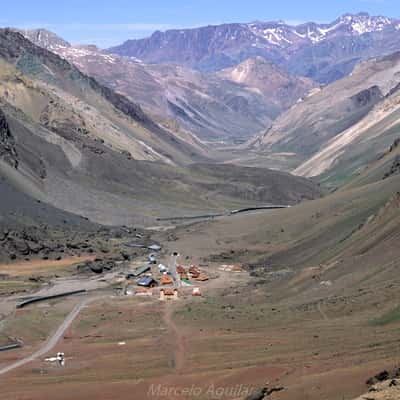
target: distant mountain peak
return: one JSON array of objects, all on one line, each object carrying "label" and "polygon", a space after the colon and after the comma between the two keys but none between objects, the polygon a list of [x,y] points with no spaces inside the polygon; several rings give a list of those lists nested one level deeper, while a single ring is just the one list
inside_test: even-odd
[{"label": "distant mountain peak", "polygon": [[222,75],[228,73],[233,77],[235,81],[240,82],[246,81],[250,74],[257,75],[264,75],[274,73],[278,73],[279,75],[283,75],[288,76],[288,74],[281,70],[277,65],[261,56],[255,56],[257,57],[247,59],[242,62],[235,67],[222,71]]},{"label": "distant mountain peak", "polygon": [[40,47],[45,48],[51,51],[56,49],[63,48],[67,48],[71,47],[71,44],[63,39],[59,36],[53,32],[41,28],[39,29],[34,29],[30,30],[24,29],[14,29],[18,32],[24,36],[30,41]]},{"label": "distant mountain peak", "polygon": [[258,90],[262,94],[271,98],[281,107],[288,108],[297,102],[301,98],[307,94],[309,90],[315,87],[315,83],[308,79],[301,77],[291,76],[281,68],[272,62],[260,56],[247,59],[235,67],[222,70],[218,74],[223,77],[234,82],[247,85]]},{"label": "distant mountain peak", "polygon": [[353,33],[362,34],[370,32],[379,31],[383,30],[387,26],[392,24],[396,21],[387,17],[381,16],[371,16],[370,14],[363,12],[356,14],[345,14],[339,18],[339,23],[347,25],[352,29]]}]

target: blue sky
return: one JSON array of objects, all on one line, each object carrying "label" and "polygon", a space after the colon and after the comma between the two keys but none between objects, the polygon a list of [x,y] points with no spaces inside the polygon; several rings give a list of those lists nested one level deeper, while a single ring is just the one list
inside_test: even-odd
[{"label": "blue sky", "polygon": [[248,22],[256,20],[268,21],[281,19],[291,22],[315,21],[320,22],[332,21],[343,13],[365,11],[375,15],[384,15],[392,17],[400,17],[400,7],[399,0],[252,0],[101,0],[94,1],[76,0],[62,1],[48,0],[3,1],[1,7],[0,26],[13,26],[28,29],[42,27],[54,31],[72,43],[93,43],[105,48],[120,43],[127,39],[149,36],[153,31],[174,28],[182,28],[227,22]]}]

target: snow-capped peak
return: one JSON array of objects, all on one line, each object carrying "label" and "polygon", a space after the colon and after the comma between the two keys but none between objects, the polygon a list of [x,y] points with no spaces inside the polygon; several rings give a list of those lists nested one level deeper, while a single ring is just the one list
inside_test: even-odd
[{"label": "snow-capped peak", "polygon": [[330,24],[307,23],[294,26],[286,24],[282,21],[265,23],[259,22],[252,23],[247,25],[250,30],[259,40],[263,39],[271,45],[278,47],[286,47],[303,40],[307,40],[313,43],[317,43],[322,41],[333,35],[341,34],[361,35],[366,33],[383,31],[387,26],[391,25],[396,29],[400,29],[399,22],[383,16],[371,16],[366,13],[360,13],[358,14],[346,14]]},{"label": "snow-capped peak", "polygon": [[345,15],[340,18],[340,23],[348,25],[352,29],[353,33],[362,34],[377,31],[381,31],[387,26],[392,24],[393,22],[392,20],[386,17],[378,16],[371,16],[366,13],[361,13],[356,15],[348,14]]}]

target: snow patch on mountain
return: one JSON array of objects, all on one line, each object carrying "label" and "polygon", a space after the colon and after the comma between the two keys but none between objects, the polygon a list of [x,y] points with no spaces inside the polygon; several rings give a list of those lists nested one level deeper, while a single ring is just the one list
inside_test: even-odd
[{"label": "snow patch on mountain", "polygon": [[364,13],[354,15],[347,14],[330,24],[319,24],[311,23],[294,26],[288,25],[282,22],[268,23],[252,23],[247,25],[248,29],[255,35],[273,46],[286,47],[293,44],[297,41],[306,40],[314,43],[318,43],[340,33],[359,35],[367,33],[383,31],[387,27],[392,25],[396,29],[400,30],[400,22],[389,18],[377,16],[377,17]]},{"label": "snow patch on mountain", "polygon": [[362,14],[357,16],[346,16],[346,21],[350,26],[353,31],[358,34],[363,34],[371,32],[378,32],[383,30],[386,26],[391,25],[393,21],[386,17],[371,17],[366,14]]}]

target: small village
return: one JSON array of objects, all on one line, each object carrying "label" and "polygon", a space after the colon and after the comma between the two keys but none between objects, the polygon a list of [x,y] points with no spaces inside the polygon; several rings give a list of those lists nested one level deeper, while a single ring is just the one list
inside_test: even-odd
[{"label": "small village", "polygon": [[[118,298],[131,297],[146,298],[167,303],[204,297],[213,282],[217,283],[222,278],[226,280],[228,274],[240,274],[243,270],[241,264],[228,264],[216,265],[202,264],[201,267],[196,265],[183,265],[180,261],[181,257],[178,252],[174,252],[169,256],[161,251],[161,247],[157,245],[147,247],[147,250],[159,252],[146,255],[139,260],[132,261],[122,267],[118,272],[111,274],[109,278],[103,277],[99,279],[109,287],[114,285],[114,293]],[[34,298],[18,304],[16,308],[22,308],[34,302],[38,302],[77,295],[87,294],[87,290],[76,290],[71,292],[59,293],[55,295]],[[65,367],[67,357],[63,351],[59,351],[56,355],[41,359],[46,364],[51,364],[55,367]],[[119,341],[117,346],[126,346],[126,341]],[[174,307],[168,307],[171,311]]]},{"label": "small village", "polygon": [[[217,278],[218,276],[215,271],[210,271],[208,264],[201,267],[194,265],[184,265],[179,262],[180,256],[178,252],[173,252],[170,256],[168,262],[162,263],[158,263],[157,254],[152,253],[148,256],[148,260],[144,265],[138,266],[125,275],[123,294],[127,296],[158,296],[161,301],[174,300],[188,296],[201,297],[203,293],[205,284],[209,281]],[[217,269],[222,272],[241,272],[243,268],[238,264],[234,265],[222,265]]]}]

